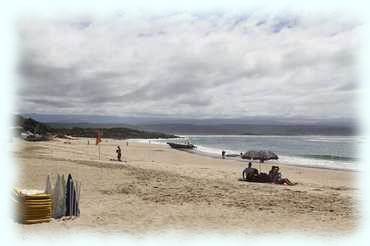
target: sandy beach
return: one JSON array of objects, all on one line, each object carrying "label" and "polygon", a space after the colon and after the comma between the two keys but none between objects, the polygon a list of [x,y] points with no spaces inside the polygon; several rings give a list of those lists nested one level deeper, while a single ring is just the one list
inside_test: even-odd
[{"label": "sandy beach", "polygon": [[[81,216],[73,220],[54,220],[49,223],[30,225],[17,224],[20,230],[27,232],[43,231],[52,232],[74,231],[126,233],[137,234],[175,230],[193,232],[234,232],[262,234],[284,232],[306,232],[318,235],[348,234],[355,231],[359,222],[358,190],[356,184],[356,172],[280,165],[282,175],[299,184],[292,186],[242,182],[238,180],[247,163],[233,160],[217,159],[172,149],[165,145],[130,143],[126,147],[126,141],[104,139],[100,146],[101,150],[100,161],[97,147],[94,139],[81,139],[74,140],[57,139],[44,142],[27,142],[19,140],[15,143],[14,162],[19,173],[15,186],[21,188],[44,189],[46,177],[50,175],[55,180],[57,174],[70,174],[82,183],[81,204]],[[123,150],[123,162],[109,160],[115,157],[115,149],[118,144]],[[267,172],[272,165],[267,162],[262,165],[262,171]]]}]

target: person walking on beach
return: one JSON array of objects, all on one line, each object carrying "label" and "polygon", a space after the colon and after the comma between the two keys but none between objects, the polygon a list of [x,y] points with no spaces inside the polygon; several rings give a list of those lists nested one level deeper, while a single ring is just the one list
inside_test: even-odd
[{"label": "person walking on beach", "polygon": [[225,159],[225,155],[226,153],[223,149],[222,151],[222,159]]},{"label": "person walking on beach", "polygon": [[117,146],[116,152],[117,154],[117,160],[120,161],[121,161],[121,153],[122,155],[120,146]]}]

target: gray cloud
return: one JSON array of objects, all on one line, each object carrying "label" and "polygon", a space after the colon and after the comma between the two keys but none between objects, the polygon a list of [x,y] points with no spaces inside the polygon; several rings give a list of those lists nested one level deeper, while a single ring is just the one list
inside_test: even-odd
[{"label": "gray cloud", "polygon": [[30,97],[30,98],[27,99],[28,102],[37,105],[47,105],[52,107],[63,108],[71,108],[75,105],[71,102],[69,102],[52,99],[43,99]]},{"label": "gray cloud", "polygon": [[45,113],[127,115],[151,115],[179,117],[230,117],[257,116],[297,116],[304,115],[315,118],[334,116],[339,117],[350,117],[354,107],[354,98],[357,89],[356,64],[357,30],[360,24],[344,16],[301,16],[289,14],[269,15],[259,12],[241,13],[177,13],[166,15],[136,16],[127,14],[104,19],[73,19],[57,20],[30,18],[20,20],[19,25],[21,55],[18,70],[20,86],[18,92],[18,110],[24,112]]}]

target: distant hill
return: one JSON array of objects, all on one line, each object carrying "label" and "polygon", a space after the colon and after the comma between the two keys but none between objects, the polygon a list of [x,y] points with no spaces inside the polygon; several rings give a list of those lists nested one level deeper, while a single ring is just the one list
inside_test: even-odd
[{"label": "distant hill", "polygon": [[53,129],[45,124],[42,123],[35,120],[31,118],[26,118],[19,115],[15,115],[16,119],[17,125],[22,127],[25,131],[29,131],[36,134],[36,133],[39,134],[45,135],[53,131]]},{"label": "distant hill", "polygon": [[316,120],[303,118],[295,119],[282,119],[270,117],[254,117],[235,119],[202,119],[194,118],[190,119],[172,118],[144,117],[127,117],[105,116],[79,115],[53,115],[31,114],[21,114],[46,123],[49,127],[56,128],[93,128],[100,129],[121,128],[134,129],[139,131],[152,132],[164,132],[168,134],[185,135],[292,135],[336,135],[347,136],[359,134],[356,125],[355,119],[314,119]]},{"label": "distant hill", "polygon": [[92,138],[96,137],[98,130],[103,138],[121,139],[138,138],[148,139],[157,138],[178,138],[178,136],[167,134],[156,132],[151,132],[133,129],[127,128],[88,128],[75,127],[71,128],[52,128],[51,133],[62,135],[67,135],[75,137],[87,137]]},{"label": "distant hill", "polygon": [[352,126],[356,123],[356,119],[350,118],[337,118],[333,117],[317,118],[308,118],[303,116],[291,117],[264,116],[250,116],[238,118],[202,118],[198,117],[184,118],[171,117],[139,116],[118,116],[100,115],[56,114],[45,114],[27,113],[21,113],[24,117],[28,117],[44,123],[62,123],[84,124],[129,125],[133,126],[142,125],[177,125],[175,124],[183,125],[213,126],[230,125],[279,125],[277,126],[286,125],[315,125],[338,126]]},{"label": "distant hill", "polygon": [[124,127],[106,128],[90,127],[63,127],[63,124],[59,124],[58,127],[53,127],[48,124],[41,123],[31,118],[27,118],[17,115],[16,118],[17,125],[21,126],[24,130],[44,135],[53,135],[62,136],[67,135],[75,137],[86,137],[95,138],[98,131],[102,134],[101,136],[105,138],[119,139],[138,138],[142,138],[146,139],[151,138],[176,138],[179,136],[157,132],[152,132],[135,129],[128,128]]},{"label": "distant hill", "polygon": [[164,131],[168,133],[184,135],[285,135],[289,136],[306,135],[347,136],[357,135],[356,128],[349,126],[317,125],[312,124],[288,125],[278,125],[234,124],[210,125],[177,124],[153,124],[151,125],[140,125],[135,128],[148,131]]}]

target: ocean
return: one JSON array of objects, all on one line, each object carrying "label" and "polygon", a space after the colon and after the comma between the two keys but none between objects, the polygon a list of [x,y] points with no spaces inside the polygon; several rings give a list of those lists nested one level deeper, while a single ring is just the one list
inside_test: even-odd
[{"label": "ocean", "polygon": [[188,139],[192,143],[198,147],[193,152],[215,156],[221,156],[221,151],[225,150],[227,154],[240,154],[240,152],[245,152],[249,150],[270,150],[274,152],[279,156],[279,160],[271,160],[266,163],[277,164],[282,163],[287,164],[326,168],[355,170],[359,169],[358,164],[359,160],[358,153],[358,148],[363,140],[358,136],[317,136],[319,135],[290,136],[242,135],[187,135],[180,139],[164,139],[136,140],[142,142],[148,142],[160,144],[166,144],[166,142],[184,142],[184,139]]}]

